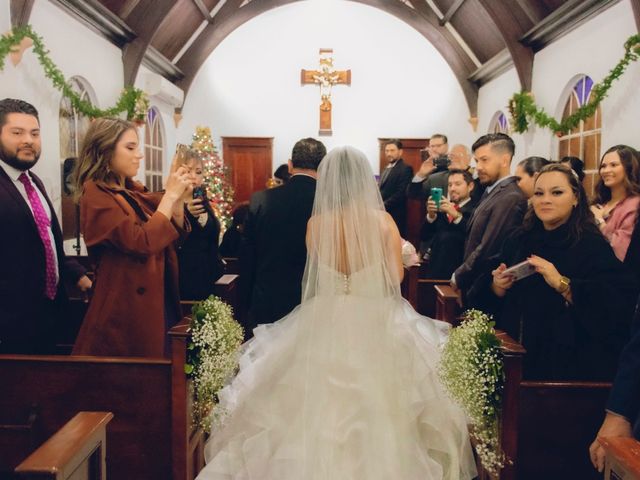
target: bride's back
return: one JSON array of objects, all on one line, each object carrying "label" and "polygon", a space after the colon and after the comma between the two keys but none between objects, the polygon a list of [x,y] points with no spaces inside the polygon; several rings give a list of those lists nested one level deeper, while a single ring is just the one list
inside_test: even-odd
[{"label": "bride's back", "polygon": [[[331,151],[323,160],[318,171],[318,181],[313,213],[307,228],[308,257],[303,286],[304,298],[312,297],[317,291],[349,293],[362,290],[362,283],[368,284],[364,290],[384,297],[397,293],[401,276],[400,237],[391,217],[386,213],[368,161],[363,153],[351,147],[341,147]],[[327,271],[334,273],[327,276]]]}]

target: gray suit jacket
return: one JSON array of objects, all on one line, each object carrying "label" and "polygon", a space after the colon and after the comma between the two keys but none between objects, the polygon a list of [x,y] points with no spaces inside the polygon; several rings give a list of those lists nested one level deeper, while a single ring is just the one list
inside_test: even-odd
[{"label": "gray suit jacket", "polygon": [[515,177],[511,177],[504,180],[482,199],[468,223],[464,257],[464,263],[455,270],[455,280],[458,287],[466,292],[484,270],[487,259],[499,253],[505,239],[516,227],[520,225],[527,207],[527,202],[525,196],[517,185]]}]

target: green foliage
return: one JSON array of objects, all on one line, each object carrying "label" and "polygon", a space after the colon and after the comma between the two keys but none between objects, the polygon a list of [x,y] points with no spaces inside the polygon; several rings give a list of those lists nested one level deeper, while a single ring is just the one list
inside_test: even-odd
[{"label": "green foliage", "polygon": [[444,386],[454,400],[461,405],[473,425],[471,434],[476,441],[476,451],[484,467],[490,472],[497,473],[504,464],[504,455],[499,444],[499,416],[501,411],[504,376],[503,356],[500,341],[493,330],[494,324],[486,314],[476,310],[470,310],[465,313],[465,318],[460,326],[453,329],[444,348],[439,367],[439,375]]},{"label": "green foliage", "polygon": [[624,44],[625,52],[624,56],[602,81],[594,85],[588,102],[567,118],[559,122],[536,105],[532,93],[524,91],[513,95],[509,102],[509,108],[513,130],[518,133],[523,133],[527,131],[531,122],[541,127],[550,129],[558,135],[565,134],[593,115],[603,99],[607,96],[613,82],[622,76],[631,62],[637,60],[640,55],[640,35],[633,35]]},{"label": "green foliage", "polygon": [[89,102],[81,99],[69,84],[62,73],[49,56],[49,52],[45,47],[41,37],[35,33],[30,25],[13,28],[12,32],[0,37],[0,70],[4,69],[4,60],[11,52],[25,38],[30,38],[33,42],[33,50],[44,70],[45,76],[51,80],[55,88],[62,92],[63,96],[69,99],[73,107],[82,114],[91,118],[116,116],[122,112],[126,112],[128,121],[143,122],[149,106],[149,100],[143,91],[132,86],[126,86],[123,90],[120,97],[115,106],[105,110],[98,109]]}]

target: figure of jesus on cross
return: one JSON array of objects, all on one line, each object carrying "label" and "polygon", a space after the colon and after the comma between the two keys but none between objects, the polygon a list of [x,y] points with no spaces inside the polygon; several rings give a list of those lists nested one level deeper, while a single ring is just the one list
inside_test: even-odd
[{"label": "figure of jesus on cross", "polygon": [[320,108],[320,126],[319,135],[324,136],[332,135],[331,124],[331,113],[332,109],[331,98],[331,89],[333,85],[340,84],[351,85],[351,70],[341,71],[337,71],[333,67],[332,49],[320,49],[320,70],[301,70],[301,84],[316,84],[320,86],[321,101]]}]

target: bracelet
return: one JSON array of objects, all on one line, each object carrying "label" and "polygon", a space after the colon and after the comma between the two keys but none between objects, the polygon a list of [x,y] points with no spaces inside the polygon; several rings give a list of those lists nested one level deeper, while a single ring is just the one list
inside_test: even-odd
[{"label": "bracelet", "polygon": [[561,294],[565,293],[570,287],[570,279],[565,276],[561,276],[560,280],[560,284],[556,291]]}]

